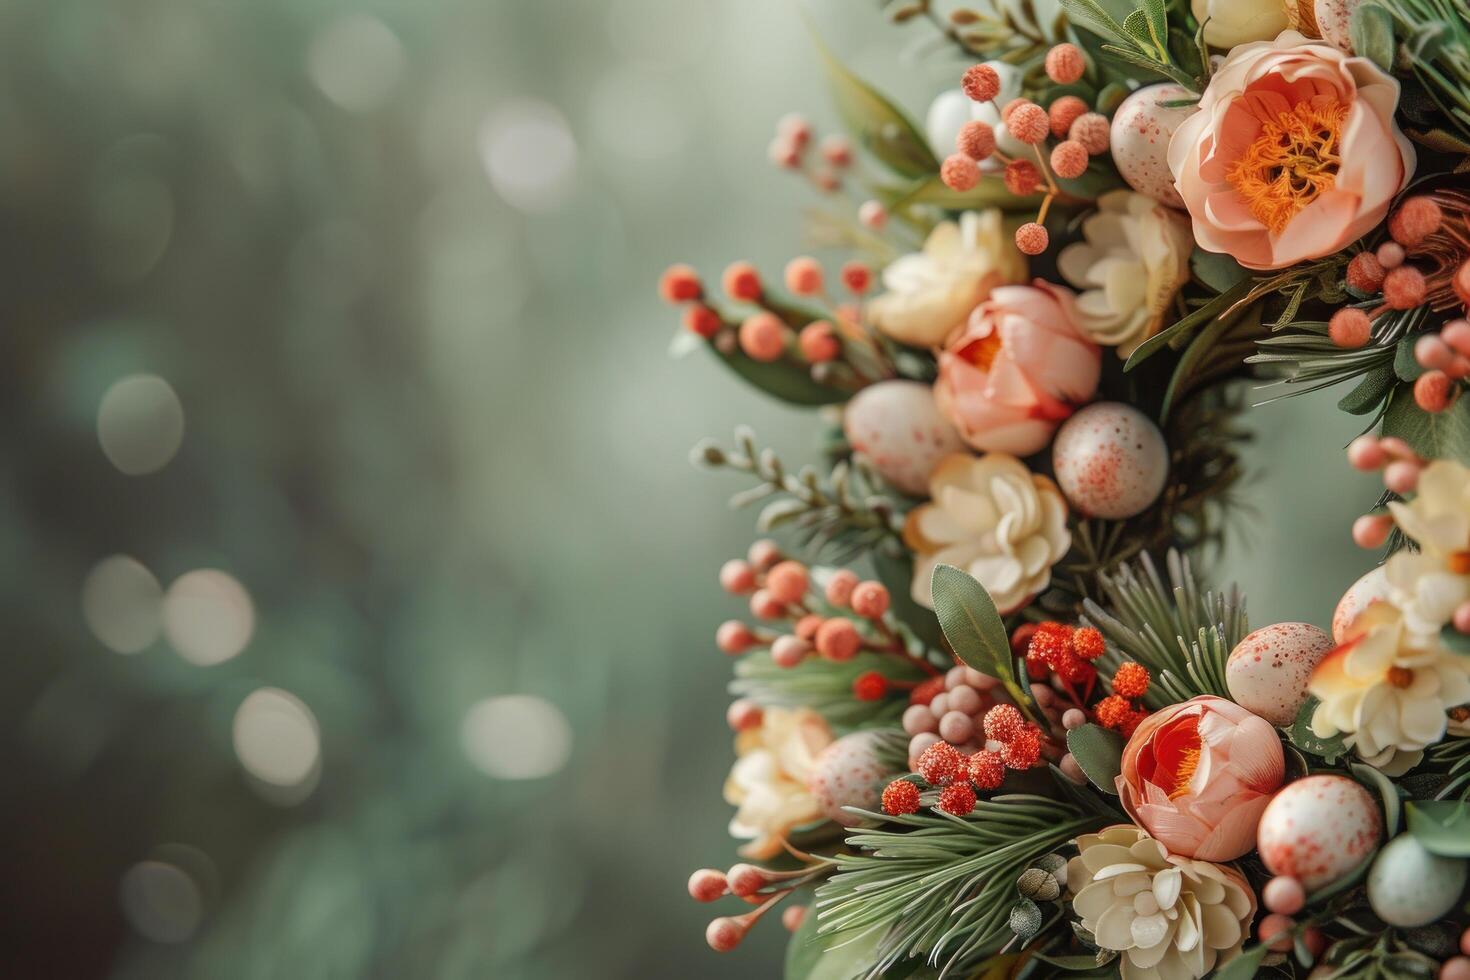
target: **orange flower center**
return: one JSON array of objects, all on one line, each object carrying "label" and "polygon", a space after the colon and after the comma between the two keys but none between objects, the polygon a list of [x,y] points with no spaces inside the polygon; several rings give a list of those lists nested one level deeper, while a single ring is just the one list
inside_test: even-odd
[{"label": "orange flower center", "polygon": [[1201,750],[1198,747],[1184,750],[1180,755],[1178,763],[1173,775],[1174,787],[1168,794],[1170,800],[1175,799],[1189,792],[1191,781],[1200,761]]},{"label": "orange flower center", "polygon": [[985,336],[976,340],[965,346],[960,355],[982,370],[989,371],[992,364],[1002,349],[1002,342],[998,329]]},{"label": "orange flower center", "polygon": [[1413,671],[1409,669],[1397,666],[1393,666],[1387,671],[1386,679],[1389,684],[1398,688],[1407,688],[1412,684],[1414,677]]},{"label": "orange flower center", "polygon": [[1275,234],[1280,234],[1293,217],[1324,192],[1332,188],[1341,163],[1339,137],[1347,107],[1326,95],[1299,102],[1272,120],[1264,120],[1259,135],[1227,171],[1227,180],[1241,197],[1254,217]]},{"label": "orange flower center", "polygon": [[1461,550],[1450,554],[1448,562],[1449,570],[1455,574],[1463,575],[1470,574],[1470,550]]}]

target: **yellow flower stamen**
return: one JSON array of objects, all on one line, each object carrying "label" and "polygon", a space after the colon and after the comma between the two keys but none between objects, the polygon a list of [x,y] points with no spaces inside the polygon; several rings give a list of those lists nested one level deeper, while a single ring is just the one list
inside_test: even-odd
[{"label": "yellow flower stamen", "polygon": [[1257,137],[1228,170],[1227,179],[1244,201],[1253,216],[1275,234],[1280,234],[1293,217],[1324,192],[1332,188],[1341,163],[1339,135],[1348,107],[1327,97],[1320,96],[1298,103],[1272,120],[1265,121]]},{"label": "yellow flower stamen", "polygon": [[1169,794],[1169,799],[1175,799],[1189,792],[1191,781],[1200,761],[1201,751],[1198,747],[1183,751],[1177,768],[1174,774],[1174,788]]},{"label": "yellow flower stamen", "polygon": [[1413,683],[1414,675],[1412,670],[1398,666],[1392,666],[1387,672],[1386,679],[1389,684],[1400,689],[1408,688]]}]

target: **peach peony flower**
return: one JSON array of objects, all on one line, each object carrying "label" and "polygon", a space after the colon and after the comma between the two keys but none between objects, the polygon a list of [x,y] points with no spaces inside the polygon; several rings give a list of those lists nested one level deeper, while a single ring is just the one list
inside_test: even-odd
[{"label": "peach peony flower", "polygon": [[974,310],[966,326],[951,337],[939,360],[939,377],[934,389],[937,403],[968,444],[981,451],[1028,455],[1044,449],[1058,425],[1095,394],[1101,367],[1101,351],[1078,328],[1074,296],[1068,289],[1037,280],[1034,286],[1003,286],[993,290],[989,299]]},{"label": "peach peony flower", "polygon": [[1287,29],[1274,39],[1235,47],[1211,79],[1195,113],[1177,127],[1169,147],[1168,162],[1191,217],[1197,242],[1206,250],[1227,253],[1249,269],[1277,269],[1339,251],[1383,221],[1394,196],[1407,184],[1415,168],[1415,152],[1392,118],[1399,96],[1399,83],[1367,59],[1348,55],[1331,45]]},{"label": "peach peony flower", "polygon": [[1255,846],[1257,824],[1272,795],[1284,780],[1284,757],[1276,730],[1267,722],[1231,701],[1205,694],[1148,715],[1126,744],[1116,786],[1126,813],[1175,854],[1210,862],[1229,861],[1244,855]]},{"label": "peach peony flower", "polygon": [[759,727],[741,732],[736,738],[737,757],[724,786],[725,801],[739,808],[728,826],[732,836],[752,841],[739,849],[740,855],[761,861],[782,853],[781,841],[796,827],[824,819],[823,808],[807,786],[817,757],[834,739],[822,715],[810,709],[767,708]]}]

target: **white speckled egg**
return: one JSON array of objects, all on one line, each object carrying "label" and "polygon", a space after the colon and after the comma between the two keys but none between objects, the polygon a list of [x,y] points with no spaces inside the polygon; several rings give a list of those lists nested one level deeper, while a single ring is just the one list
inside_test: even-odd
[{"label": "white speckled egg", "polygon": [[1410,834],[1405,833],[1395,838],[1382,848],[1374,862],[1367,879],[1367,896],[1374,913],[1387,924],[1402,927],[1419,927],[1435,921],[1455,906],[1467,880],[1467,862],[1463,859],[1438,856],[1428,851]]},{"label": "white speckled egg", "polygon": [[1314,16],[1322,38],[1345,52],[1352,53],[1352,47],[1350,37],[1350,25],[1352,13],[1363,0],[1314,0]]},{"label": "white speckled egg", "polygon": [[1358,579],[1343,595],[1336,606],[1331,624],[1333,640],[1339,644],[1346,642],[1350,626],[1360,613],[1372,603],[1388,597],[1390,589],[1385,567],[1378,566]]},{"label": "white speckled egg", "polygon": [[1245,636],[1231,653],[1226,664],[1226,682],[1231,698],[1238,704],[1274,725],[1290,726],[1307,697],[1307,687],[1312,671],[1334,644],[1331,636],[1316,626],[1298,622],[1286,622],[1260,628]]},{"label": "white speckled egg", "polygon": [[1120,174],[1133,189],[1168,206],[1183,209],[1185,204],[1174,186],[1174,179],[1167,161],[1167,149],[1177,126],[1197,110],[1193,105],[1170,108],[1157,103],[1194,97],[1185,88],[1173,83],[1160,83],[1141,88],[1125,99],[1118,108],[1112,120],[1110,141],[1113,160]]},{"label": "white speckled egg", "polygon": [[1312,775],[1295,781],[1282,788],[1265,808],[1257,828],[1257,844],[1262,861],[1273,874],[1295,876],[1309,892],[1337,880],[1366,859],[1376,847],[1383,825],[1378,804],[1366,789],[1347,777],[1336,775]]},{"label": "white speckled egg", "polygon": [[1149,507],[1162,491],[1168,471],[1168,451],[1158,427],[1141,412],[1123,403],[1101,402],[1084,407],[1065,422],[1057,432],[1053,446],[1053,464],[1059,486],[1073,507],[1085,515],[1114,519],[1132,517]]},{"label": "white speckled egg", "polygon": [[879,760],[877,746],[882,734],[870,731],[853,733],[840,738],[824,749],[815,761],[808,782],[808,788],[826,816],[842,825],[852,825],[860,819],[843,811],[843,807],[850,806],[876,812],[881,805],[881,793],[886,781],[895,774],[886,770]]},{"label": "white speckled egg", "polygon": [[863,454],[889,483],[902,492],[914,496],[927,496],[928,476],[940,459],[949,454],[964,451],[965,445],[951,424],[941,415],[929,386],[918,381],[888,380],[863,388],[847,405],[844,416],[844,432],[853,449]]}]

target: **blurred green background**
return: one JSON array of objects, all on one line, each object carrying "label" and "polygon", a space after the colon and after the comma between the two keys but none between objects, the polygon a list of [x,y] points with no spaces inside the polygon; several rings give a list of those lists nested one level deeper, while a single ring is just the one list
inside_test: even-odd
[{"label": "blurred green background", "polygon": [[[761,400],[699,354],[675,363],[664,352],[676,319],[654,296],[658,271],[679,259],[712,273],[742,257],[774,272],[802,243],[803,209],[824,203],[764,160],[775,117],[797,108],[831,129],[803,12],[833,48],[917,115],[962,66],[922,24],[887,26],[877,2],[762,0],[0,0],[0,399],[5,668],[0,678],[0,751],[7,783],[0,815],[0,976],[154,978],[763,976],[773,972],[780,929],[768,923],[739,954],[721,959],[703,948],[704,909],[683,895],[689,870],[733,861],[720,791],[731,753],[723,718],[729,663],[712,648],[713,626],[741,610],[713,582],[719,562],[746,549],[752,517],[722,509],[736,483],[689,467],[687,449],[743,420],[793,460],[815,447],[816,420]],[[1289,617],[1326,623],[1338,593],[1369,564],[1345,532],[1374,489],[1340,461],[1356,420],[1334,413],[1330,394],[1258,411],[1260,473],[1224,571],[1243,577],[1257,624]]]}]

